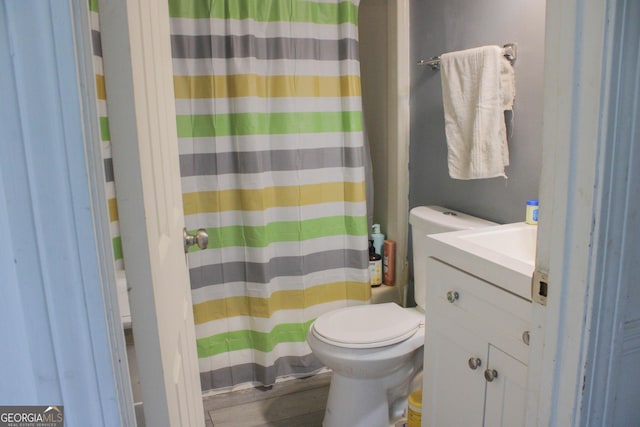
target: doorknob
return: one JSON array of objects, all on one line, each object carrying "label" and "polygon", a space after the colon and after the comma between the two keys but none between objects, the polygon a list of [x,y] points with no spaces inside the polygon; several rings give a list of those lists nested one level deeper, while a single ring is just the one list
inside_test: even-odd
[{"label": "doorknob", "polygon": [[206,249],[208,245],[208,234],[206,229],[201,228],[197,230],[194,234],[189,234],[186,228],[183,229],[184,249],[185,253],[187,253],[190,247],[197,244],[200,249]]}]

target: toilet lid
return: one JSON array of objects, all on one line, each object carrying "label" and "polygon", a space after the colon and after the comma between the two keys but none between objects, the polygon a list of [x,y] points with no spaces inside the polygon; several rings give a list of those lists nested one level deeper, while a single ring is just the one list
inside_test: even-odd
[{"label": "toilet lid", "polygon": [[422,322],[420,318],[410,314],[406,310],[394,303],[366,305],[342,308],[322,315],[314,322],[313,327],[314,332],[318,338],[337,346],[352,348],[371,348],[391,345],[405,340],[413,335]]}]

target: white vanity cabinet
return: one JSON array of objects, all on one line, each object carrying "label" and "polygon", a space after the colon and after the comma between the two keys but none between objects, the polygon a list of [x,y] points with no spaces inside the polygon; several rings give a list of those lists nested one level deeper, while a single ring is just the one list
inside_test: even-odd
[{"label": "white vanity cabinet", "polygon": [[515,427],[524,425],[531,302],[502,288],[436,259],[430,257],[427,261],[426,330],[422,418],[423,426],[438,427],[504,426]]}]

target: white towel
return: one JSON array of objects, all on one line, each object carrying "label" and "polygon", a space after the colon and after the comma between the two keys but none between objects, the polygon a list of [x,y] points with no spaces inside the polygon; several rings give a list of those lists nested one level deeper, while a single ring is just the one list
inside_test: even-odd
[{"label": "white towel", "polygon": [[502,48],[495,46],[486,46],[463,51],[443,54],[440,59],[446,137],[448,148],[448,165],[451,178],[460,179],[473,179],[499,177],[506,177],[505,168],[509,163],[509,158],[504,114],[504,110],[512,109],[515,93],[515,87],[513,67],[503,55]]}]

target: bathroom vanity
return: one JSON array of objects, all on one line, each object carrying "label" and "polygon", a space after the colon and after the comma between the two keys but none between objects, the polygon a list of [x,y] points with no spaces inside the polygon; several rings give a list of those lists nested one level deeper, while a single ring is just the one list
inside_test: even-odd
[{"label": "bathroom vanity", "polygon": [[427,270],[426,323],[423,398],[423,424],[427,426],[519,426],[524,425],[531,308],[530,288],[535,262],[536,227],[520,223],[479,229],[433,235],[427,238],[429,256],[425,261]]}]

